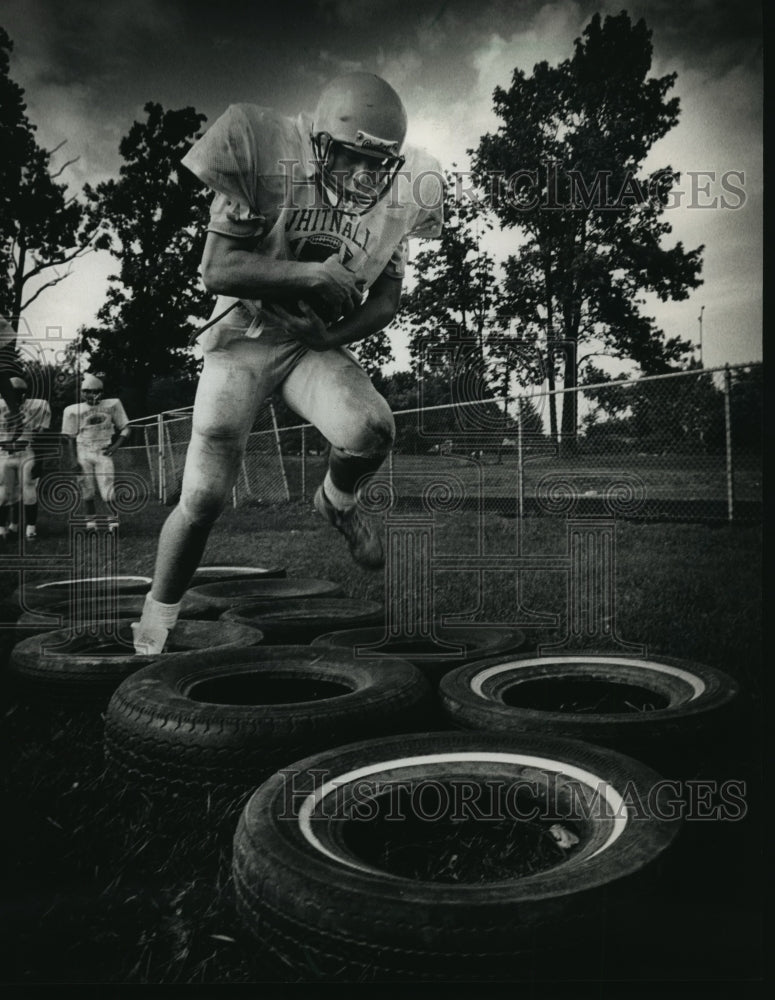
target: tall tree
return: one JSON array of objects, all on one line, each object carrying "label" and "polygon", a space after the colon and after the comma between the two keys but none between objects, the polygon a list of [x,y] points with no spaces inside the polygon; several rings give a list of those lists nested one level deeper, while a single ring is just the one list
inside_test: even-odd
[{"label": "tall tree", "polygon": [[91,249],[96,239],[95,224],[85,216],[83,205],[68,193],[67,185],[56,181],[73,161],[65,161],[54,170],[51,156],[59,150],[47,151],[37,143],[35,136],[36,127],[27,117],[23,89],[10,78],[10,56],[14,43],[0,26],[0,195],[0,313],[6,316],[16,330],[23,311],[45,291],[62,281],[70,274],[70,263]]},{"label": "tall tree", "polygon": [[448,176],[444,207],[445,222],[440,239],[431,246],[418,252],[412,263],[414,279],[411,289],[403,297],[398,319],[410,336],[410,350],[415,370],[422,360],[427,367],[442,367],[445,360],[452,361],[456,352],[468,358],[483,359],[486,336],[496,328],[495,306],[498,295],[494,258],[481,248],[481,234],[493,225],[478,201],[457,198],[452,178]]},{"label": "tall tree", "polygon": [[[658,373],[684,361],[689,343],[667,338],[642,311],[644,291],[656,294],[662,300],[683,299],[700,284],[702,246],[687,252],[680,241],[668,249],[661,244],[672,228],[662,217],[672,187],[679,178],[668,167],[647,177],[638,175],[649,149],[678,123],[679,99],[667,97],[677,74],[650,78],[652,55],[651,33],[642,19],[633,25],[625,11],[616,16],[594,15],[575,47],[574,56],[554,68],[541,61],[530,76],[515,68],[510,88],[494,90],[494,109],[503,122],[496,133],[483,136],[473,155],[473,174],[479,185],[491,194],[494,209],[503,226],[520,228],[526,239],[523,249],[507,261],[505,289],[511,311],[529,329],[542,330],[550,379],[559,363],[565,388],[577,387],[581,345],[599,344],[607,355],[636,361],[645,373]],[[565,393],[561,429],[564,446],[572,451],[577,427],[576,392]]]},{"label": "tall tree", "polygon": [[[403,300],[398,321],[409,334],[413,370],[423,379],[423,403],[467,403],[433,419],[443,422],[454,417],[453,425],[445,426],[445,434],[455,431],[478,448],[482,443],[482,435],[508,435],[512,431],[506,402],[502,406],[502,418],[495,417],[501,406],[491,401],[496,396],[511,396],[515,381],[523,386],[543,382],[543,369],[533,341],[520,330],[518,336],[511,331],[511,318],[503,296],[499,267],[493,254],[484,247],[486,235],[494,226],[493,217],[482,202],[458,190],[454,175],[447,176],[444,212],[445,220],[441,238],[428,248],[420,250],[412,264],[413,284]],[[448,386],[444,399],[430,397],[438,392],[437,375],[445,375]],[[467,405],[480,400],[480,407]]]},{"label": "tall tree", "polygon": [[190,107],[167,112],[157,103],[147,103],[145,121],[135,122],[118,147],[124,161],[117,178],[87,189],[92,215],[107,238],[107,249],[120,262],[119,273],[111,276],[106,301],[97,314],[99,325],[79,330],[79,347],[88,352],[92,369],[104,372],[114,388],[121,387],[133,416],[147,413],[148,395],[154,378],[170,376],[192,381],[198,368],[187,343],[197,321],[208,314],[213,297],[202,288],[198,272],[203,246],[207,208],[207,191],[180,162],[197,137],[205,117]]}]

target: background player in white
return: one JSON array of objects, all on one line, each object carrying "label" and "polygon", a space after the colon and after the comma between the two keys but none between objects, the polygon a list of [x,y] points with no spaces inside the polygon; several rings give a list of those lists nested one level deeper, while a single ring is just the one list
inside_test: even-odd
[{"label": "background player in white", "polygon": [[[110,504],[113,492],[114,474],[113,454],[130,433],[127,416],[120,400],[116,398],[103,399],[104,386],[102,380],[91,374],[86,374],[83,379],[81,389],[82,402],[70,405],[64,409],[62,421],[62,432],[70,449],[70,465],[80,467],[81,494],[86,515],[93,519],[96,513],[95,498],[97,490],[105,504]],[[114,530],[117,524],[116,516],[111,516],[108,525],[108,530]],[[97,528],[96,520],[88,520],[87,528]]]},{"label": "background player in white", "polygon": [[257,409],[270,393],[278,389],[294,411],[317,427],[331,444],[329,469],[314,499],[315,508],[345,536],[354,559],[364,567],[379,568],[384,562],[381,539],[356,506],[357,488],[382,464],[392,445],[395,429],[390,409],[346,346],[387,327],[398,309],[409,236],[437,236],[441,233],[443,188],[439,163],[421,150],[404,146],[407,121],[403,103],[389,84],[373,74],[355,73],[336,78],[322,90],[313,116],[286,117],[270,109],[248,104],[230,106],[185,156],[183,163],[215,192],[201,269],[206,288],[219,294],[213,317],[234,308],[201,336],[204,364],[197,392],[180,502],[162,528],[152,588],[140,622],[134,625],[137,652],[159,652],[177,619],[179,602],[201,558],[211,527],[227,502]]},{"label": "background player in white", "polygon": [[25,536],[29,540],[35,539],[37,534],[37,491],[36,460],[32,445],[36,432],[49,429],[51,422],[51,410],[47,400],[36,398],[27,398],[28,387],[26,381],[20,377],[15,376],[10,379],[11,386],[19,393],[20,407],[18,415],[12,420],[9,408],[4,400],[0,400],[0,538],[5,538],[9,532],[17,532],[19,519],[15,512],[19,501],[19,493],[24,507]]}]

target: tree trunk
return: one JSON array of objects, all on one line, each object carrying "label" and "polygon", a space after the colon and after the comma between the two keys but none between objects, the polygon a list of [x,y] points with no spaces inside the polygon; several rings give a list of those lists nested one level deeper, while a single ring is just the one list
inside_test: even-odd
[{"label": "tree trunk", "polygon": [[577,361],[577,342],[575,338],[568,337],[565,342],[564,388],[561,427],[561,440],[560,453],[563,457],[574,456],[578,451],[577,431],[578,417],[578,392],[569,390],[575,390],[578,384]]},{"label": "tree trunk", "polygon": [[17,267],[14,275],[13,288],[13,305],[11,321],[17,331],[20,317],[24,280],[24,270],[26,262],[26,245],[22,237],[19,238],[19,257]]},{"label": "tree trunk", "polygon": [[553,293],[551,269],[551,263],[544,259],[544,275],[546,294],[547,322],[547,344],[546,349],[547,371],[547,377],[549,392],[549,405],[550,435],[553,446],[557,447],[559,439],[558,432],[554,369],[554,322]]}]

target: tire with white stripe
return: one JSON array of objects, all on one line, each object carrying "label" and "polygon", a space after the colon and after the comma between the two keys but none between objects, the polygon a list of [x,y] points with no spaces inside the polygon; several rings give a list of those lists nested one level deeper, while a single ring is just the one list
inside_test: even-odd
[{"label": "tire with white stripe", "polygon": [[737,682],[718,669],[671,657],[636,658],[617,655],[578,654],[574,655],[526,655],[492,658],[458,668],[442,678],[439,691],[443,712],[455,726],[466,729],[509,732],[539,732],[584,740],[630,751],[678,738],[689,743],[690,734],[713,727],[735,703],[739,690]]},{"label": "tire with white stripe", "polygon": [[[74,621],[88,622],[100,625],[118,619],[139,620],[144,607],[145,595],[139,594],[119,594],[115,601],[93,601],[81,611],[73,614],[73,608],[69,601],[64,601],[46,608],[45,610],[24,612],[16,621],[16,627],[12,634],[16,643],[31,636],[67,627]],[[202,605],[190,601],[185,594],[180,605],[179,620],[197,620],[203,615]]]},{"label": "tire with white stripe", "polygon": [[72,578],[65,578],[35,583],[27,583],[22,587],[17,587],[12,593],[10,601],[20,608],[20,612],[27,610],[44,610],[55,604],[72,599],[74,590],[85,599],[102,595],[108,588],[117,595],[138,594],[146,594],[151,586],[151,578],[144,576],[116,575],[111,576]]},{"label": "tire with white stripe", "polygon": [[316,578],[275,577],[271,578],[234,579],[191,587],[187,592],[187,596],[215,616],[241,604],[272,600],[283,602],[289,600],[322,597],[336,597],[343,593],[342,586],[332,581]]},{"label": "tire with white stripe", "polygon": [[[482,733],[435,733],[361,742],[316,755],[284,769],[264,783],[245,805],[234,839],[233,870],[238,910],[249,933],[305,978],[386,979],[502,978],[525,970],[525,958],[544,947],[568,953],[604,901],[609,910],[616,895],[631,904],[642,883],[636,876],[670,845],[681,824],[654,771],[621,754],[577,741]],[[558,821],[572,844],[559,847],[540,870],[511,877],[500,869],[493,881],[424,874],[420,879],[395,868],[397,852],[383,851],[376,862],[373,842],[401,836],[402,821],[432,837],[434,823],[460,824],[460,852],[473,828],[486,838],[491,819],[501,823],[499,836],[524,830],[531,803],[540,815],[531,820],[542,839]],[[450,788],[443,810],[429,806],[419,822],[421,797],[433,788]],[[411,832],[407,843],[418,853],[423,851]],[[477,845],[477,858],[498,844]],[[614,894],[612,887],[623,880],[626,889]],[[430,865],[442,862],[430,849]],[[468,820],[460,811],[468,804]]]},{"label": "tire with white stripe", "polygon": [[227,582],[233,580],[284,578],[287,574],[285,567],[275,566],[260,567],[251,565],[214,563],[201,565],[194,571],[190,586],[198,586],[212,583]]}]

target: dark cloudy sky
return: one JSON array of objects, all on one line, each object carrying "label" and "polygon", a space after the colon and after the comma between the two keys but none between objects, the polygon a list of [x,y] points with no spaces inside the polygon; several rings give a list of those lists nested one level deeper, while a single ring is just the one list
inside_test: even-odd
[{"label": "dark cloudy sky", "polygon": [[[685,199],[691,194],[689,172],[712,172],[717,180],[699,176],[698,207],[671,210],[672,235],[691,247],[705,243],[705,284],[684,303],[653,306],[652,313],[668,334],[697,339],[699,308],[704,305],[704,359],[706,364],[755,360],[761,356],[762,149],[761,12],[756,0],[557,0],[391,0],[316,0],[289,2],[250,0],[1,0],[0,22],[13,39],[12,76],[25,88],[29,116],[39,127],[39,139],[50,147],[67,138],[60,156],[80,158],[67,172],[74,190],[84,181],[102,180],[118,171],[118,142],[149,99],[171,108],[192,105],[213,120],[230,102],[245,101],[273,105],[288,113],[314,107],[316,92],[329,77],[350,69],[370,69],[387,78],[402,95],[410,116],[410,139],[437,154],[445,166],[468,166],[465,150],[498,124],[490,108],[493,87],[507,84],[515,65],[529,73],[536,61],[566,59],[592,13],[628,10],[633,20],[643,16],[653,33],[655,75],[676,71],[682,111],[679,125],[653,149],[648,166],[670,165],[684,172]],[[103,299],[110,259],[97,254],[79,264],[72,277],[41,297],[27,316],[37,337],[48,326],[61,326],[66,337],[91,318]],[[733,209],[710,205],[721,195],[721,175],[730,171],[743,172],[744,205]],[[495,249],[506,251],[515,238],[510,233],[494,241]]]}]

